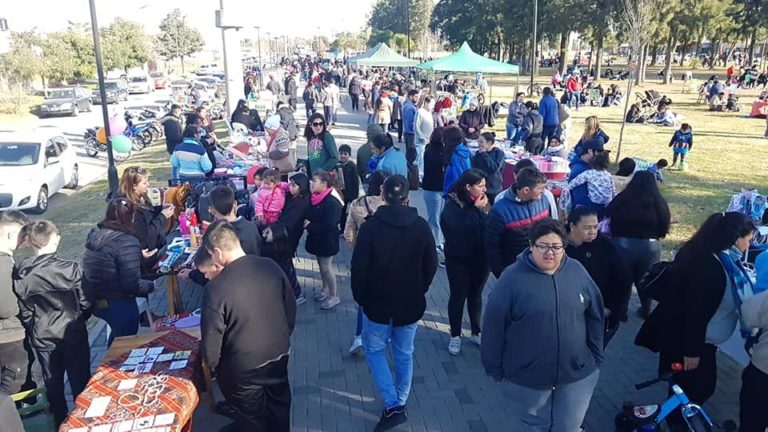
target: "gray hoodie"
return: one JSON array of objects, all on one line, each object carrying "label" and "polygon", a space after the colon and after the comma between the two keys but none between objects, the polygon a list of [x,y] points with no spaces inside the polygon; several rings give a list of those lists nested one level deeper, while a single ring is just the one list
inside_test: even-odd
[{"label": "gray hoodie", "polygon": [[19,307],[18,298],[12,290],[14,263],[13,256],[0,252],[0,343],[5,343],[18,341],[24,339],[25,335],[25,331],[19,318]]},{"label": "gray hoodie", "polygon": [[762,330],[759,340],[754,346],[752,352],[751,363],[765,374],[768,374],[768,290],[743,300],[741,308],[741,319],[746,327],[755,328]]},{"label": "gray hoodie", "polygon": [[481,348],[481,359],[486,372],[497,381],[503,379],[524,387],[544,390],[582,380],[598,369],[603,360],[603,302],[599,290],[585,269],[579,262],[564,255],[560,267],[553,276],[540,271],[532,259],[530,249],[518,255],[517,261],[505,269],[490,295],[484,317]]}]

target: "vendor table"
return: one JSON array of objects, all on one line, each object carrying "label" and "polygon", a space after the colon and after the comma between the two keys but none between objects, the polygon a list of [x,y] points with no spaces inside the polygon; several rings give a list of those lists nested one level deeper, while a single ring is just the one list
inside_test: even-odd
[{"label": "vendor table", "polygon": [[[59,430],[63,432],[108,432],[118,430],[134,430],[153,426],[162,432],[187,432],[192,430],[192,417],[199,402],[198,391],[195,382],[201,371],[201,356],[199,350],[199,329],[179,330],[116,338],[102,364],[94,373],[85,389],[76,399],[75,406]],[[188,352],[186,363],[171,369],[176,360],[168,361],[154,361],[149,372],[141,373],[122,370],[134,348],[163,348],[161,355]],[[89,409],[99,402],[107,402],[102,413],[87,417]],[[124,386],[131,380],[137,380],[132,386],[119,391],[118,386]],[[149,354],[141,361],[149,362]]]}]

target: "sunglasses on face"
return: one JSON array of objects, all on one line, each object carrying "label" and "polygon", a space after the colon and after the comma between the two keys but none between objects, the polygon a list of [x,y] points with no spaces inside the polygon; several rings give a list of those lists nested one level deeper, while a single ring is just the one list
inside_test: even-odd
[{"label": "sunglasses on face", "polygon": [[314,127],[320,127],[324,125],[324,123],[322,122],[313,122],[312,125]]},{"label": "sunglasses on face", "polygon": [[130,167],[129,169],[128,167],[128,172],[133,174],[135,173],[143,175],[147,172],[145,168],[141,167]]}]

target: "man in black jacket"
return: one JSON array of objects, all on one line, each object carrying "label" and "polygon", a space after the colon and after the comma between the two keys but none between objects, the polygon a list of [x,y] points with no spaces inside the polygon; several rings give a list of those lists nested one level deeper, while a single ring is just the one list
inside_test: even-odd
[{"label": "man in black jacket", "polygon": [[295,111],[297,106],[297,85],[294,72],[286,77],[284,82],[285,94],[288,98],[288,103],[291,109]]},{"label": "man in black jacket", "polygon": [[[362,339],[368,365],[386,406],[375,431],[385,431],[407,421],[406,404],[412,381],[414,341],[416,330],[426,308],[425,296],[437,269],[437,259],[435,242],[427,222],[418,215],[416,209],[408,206],[408,180],[401,175],[393,175],[385,181],[382,193],[384,204],[361,226],[351,261],[351,286],[355,300],[364,309]],[[393,347],[397,376],[393,380],[387,361],[387,350],[390,339]]]},{"label": "man in black jacket", "polygon": [[229,429],[239,431],[289,432],[290,426],[290,413],[291,397],[287,369],[291,335],[295,325],[296,305],[290,282],[278,265],[270,259],[246,255],[231,224],[226,221],[217,221],[208,227],[203,238],[203,246],[211,254],[213,262],[224,268],[208,285],[204,293],[201,323],[203,356],[207,364],[218,376],[219,385],[226,400],[237,412],[237,420]]},{"label": "man in black jacket", "polygon": [[55,225],[47,221],[38,221],[24,227],[21,234],[23,241],[35,251],[35,256],[24,259],[17,267],[14,277],[14,290],[19,299],[20,317],[39,360],[56,428],[64,421],[69,410],[65,399],[64,376],[66,372],[74,399],[82,392],[90,377],[90,351],[84,313],[90,306],[81,289],[82,272],[78,263],[59,258],[56,253],[61,236]]},{"label": "man in black jacket", "polygon": [[183,128],[181,114],[181,107],[176,104],[172,104],[169,115],[161,119],[159,123],[163,124],[164,134],[166,141],[167,152],[172,155],[175,147],[183,141]]}]

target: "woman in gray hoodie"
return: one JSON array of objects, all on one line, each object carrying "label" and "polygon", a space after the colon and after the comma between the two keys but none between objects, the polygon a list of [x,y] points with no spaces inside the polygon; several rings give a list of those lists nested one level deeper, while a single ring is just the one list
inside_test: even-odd
[{"label": "woman in gray hoodie", "polygon": [[518,256],[517,261],[505,269],[488,299],[482,328],[481,359],[486,372],[495,380],[504,382],[505,392],[515,396],[507,401],[513,414],[510,431],[550,430],[572,432],[579,431],[599,376],[599,367],[603,360],[603,300],[597,287],[583,266],[578,261],[565,256],[566,233],[560,222],[547,218],[534,224],[530,232],[530,247]]}]

